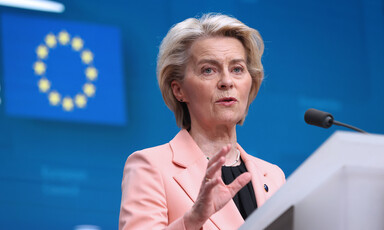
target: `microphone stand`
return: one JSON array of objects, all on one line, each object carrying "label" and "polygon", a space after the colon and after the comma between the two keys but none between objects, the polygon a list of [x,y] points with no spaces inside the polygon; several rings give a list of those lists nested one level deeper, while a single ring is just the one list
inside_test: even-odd
[{"label": "microphone stand", "polygon": [[361,133],[368,134],[366,131],[360,129],[350,125],[340,122],[333,120],[333,124],[336,125],[345,127],[356,131]]}]

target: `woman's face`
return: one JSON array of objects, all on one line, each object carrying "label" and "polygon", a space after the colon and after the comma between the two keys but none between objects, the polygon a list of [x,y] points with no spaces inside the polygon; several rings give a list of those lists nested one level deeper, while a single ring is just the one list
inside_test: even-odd
[{"label": "woman's face", "polygon": [[190,49],[190,59],[186,67],[185,77],[183,82],[173,82],[172,87],[176,98],[181,99],[187,104],[189,110],[192,126],[195,121],[204,127],[220,125],[236,125],[244,116],[252,83],[252,79],[247,69],[245,49],[240,41],[234,38],[228,37],[212,37],[198,40],[193,43]]}]

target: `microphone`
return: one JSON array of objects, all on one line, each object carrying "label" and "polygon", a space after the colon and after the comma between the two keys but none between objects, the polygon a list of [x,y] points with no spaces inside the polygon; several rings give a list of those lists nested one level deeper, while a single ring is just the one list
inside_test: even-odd
[{"label": "microphone", "polygon": [[356,131],[362,133],[368,133],[366,132],[353,126],[336,121],[332,115],[330,113],[311,108],[312,109],[309,109],[305,112],[304,119],[307,124],[313,125],[324,128],[328,128],[334,125],[342,126]]}]

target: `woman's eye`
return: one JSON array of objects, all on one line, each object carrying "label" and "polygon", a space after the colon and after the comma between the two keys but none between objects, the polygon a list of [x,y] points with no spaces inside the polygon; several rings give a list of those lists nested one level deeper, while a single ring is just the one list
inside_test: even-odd
[{"label": "woman's eye", "polygon": [[211,68],[204,68],[202,72],[204,73],[202,74],[212,74],[213,73],[213,69]]},{"label": "woman's eye", "polygon": [[244,69],[241,67],[236,67],[232,70],[236,73],[242,73]]}]

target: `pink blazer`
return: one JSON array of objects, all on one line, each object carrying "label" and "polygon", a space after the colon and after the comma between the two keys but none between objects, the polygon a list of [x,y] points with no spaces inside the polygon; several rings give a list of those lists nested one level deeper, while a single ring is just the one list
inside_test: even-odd
[{"label": "pink blazer", "polygon": [[[154,230],[159,229],[185,229],[183,216],[192,206],[197,197],[205,172],[208,161],[198,146],[186,130],[181,130],[170,143],[136,152],[129,156],[125,165],[122,184],[122,194],[119,224],[119,230],[136,229]],[[237,146],[247,169],[252,175],[252,182],[258,207],[262,206],[267,199],[285,183],[285,175],[279,167],[247,154],[238,144]],[[232,199],[223,209],[216,213],[204,224],[203,229],[228,229],[232,230],[240,227],[244,221]],[[264,184],[268,186],[268,193],[264,188]]]}]

